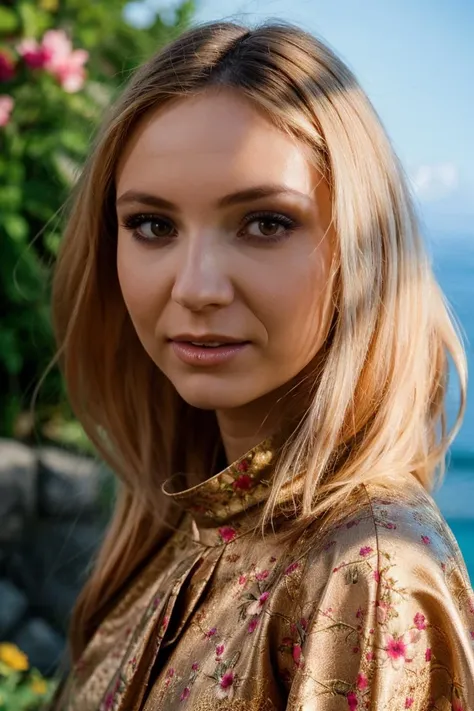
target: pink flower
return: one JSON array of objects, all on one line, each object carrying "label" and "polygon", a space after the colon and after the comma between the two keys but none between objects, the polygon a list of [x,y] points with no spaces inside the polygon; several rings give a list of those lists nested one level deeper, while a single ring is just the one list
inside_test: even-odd
[{"label": "pink flower", "polygon": [[257,617],[253,617],[250,621],[248,625],[248,632],[249,634],[254,632],[254,631],[258,625],[258,622],[259,618]]},{"label": "pink flower", "polygon": [[405,703],[405,707],[403,708],[407,709],[411,708],[414,702],[414,699],[411,697],[406,697]]},{"label": "pink flower", "polygon": [[0,127],[7,125],[10,119],[10,116],[14,106],[14,99],[8,95],[0,95]]},{"label": "pink flower", "polygon": [[236,534],[236,530],[234,528],[227,526],[225,526],[218,529],[219,534],[222,539],[225,543],[231,542],[235,538]]},{"label": "pink flower", "polygon": [[45,65],[49,58],[49,52],[34,39],[32,38],[26,38],[17,45],[17,50],[29,68],[34,69],[41,69],[45,67]]},{"label": "pink flower", "polygon": [[214,627],[210,629],[205,633],[205,637],[208,639],[211,639],[216,633],[218,628]]},{"label": "pink flower", "polygon": [[244,585],[245,584],[247,580],[247,576],[243,575],[240,575],[238,582],[240,585]]},{"label": "pink flower", "polygon": [[173,669],[172,667],[167,670],[166,677],[171,678],[173,677],[175,672],[174,667]]},{"label": "pink flower", "polygon": [[361,673],[359,673],[357,679],[357,688],[362,690],[368,687],[368,680],[367,676]]},{"label": "pink flower", "polygon": [[431,542],[431,540],[429,536],[423,535],[421,537],[422,542],[426,545],[429,545]]},{"label": "pink flower", "polygon": [[10,56],[6,52],[0,51],[0,82],[6,82],[12,79],[14,75],[15,71],[15,66],[13,61]]},{"label": "pink flower", "polygon": [[223,644],[216,646],[216,657],[221,657],[224,651],[224,646]]},{"label": "pink flower", "polygon": [[365,546],[360,549],[359,553],[362,557],[366,557],[367,556],[373,551],[372,547],[368,546]]},{"label": "pink flower", "polygon": [[425,661],[427,662],[431,661],[432,656],[432,652],[431,648],[427,648],[425,652]]},{"label": "pink flower", "polygon": [[220,699],[230,698],[229,699],[233,698],[234,692],[234,674],[232,670],[229,670],[222,676],[218,684],[217,697]]},{"label": "pink flower", "polygon": [[375,655],[374,654],[373,652],[367,652],[366,655],[366,659],[367,661],[371,661],[373,660]]},{"label": "pink flower", "polygon": [[180,697],[180,701],[184,701],[185,700],[189,697],[190,693],[190,691],[189,687],[185,687]]},{"label": "pink flower", "polygon": [[248,615],[260,615],[267,600],[270,594],[267,590],[266,592],[262,593],[258,599],[254,602],[249,605],[248,610]]},{"label": "pink flower", "polygon": [[46,56],[44,64],[44,68],[48,71],[57,79],[64,90],[70,93],[78,91],[83,85],[85,78],[85,72],[83,66],[86,62],[88,58],[88,52],[81,49],[73,51],[71,41],[63,30],[50,30],[45,33],[42,42],[42,49]]},{"label": "pink flower", "polygon": [[293,660],[297,666],[299,666],[303,663],[304,659],[302,652],[302,647],[298,644],[294,644],[293,647],[292,654]]},{"label": "pink flower", "polygon": [[260,571],[256,573],[255,577],[257,581],[261,581],[265,580],[268,576],[269,575],[269,571],[267,570],[263,570],[265,571]]},{"label": "pink flower", "polygon": [[414,619],[414,623],[418,630],[425,630],[426,628],[425,616],[421,613],[419,612],[415,615]]},{"label": "pink flower", "polygon": [[355,692],[349,692],[347,695],[348,706],[351,711],[357,708],[358,707],[358,703],[357,698]]},{"label": "pink flower", "polygon": [[399,669],[407,662],[411,662],[414,651],[414,646],[420,636],[420,632],[417,630],[411,630],[401,636],[394,636],[387,633],[384,637],[384,648],[391,663],[394,669]]},{"label": "pink flower", "polygon": [[297,562],[293,562],[285,569],[284,574],[286,575],[290,575],[298,569],[299,565],[299,563]]},{"label": "pink flower", "polygon": [[373,573],[373,577],[375,581],[375,582],[379,583],[380,581],[380,572],[377,570],[376,569]]},{"label": "pink flower", "polygon": [[243,473],[236,479],[234,481],[232,485],[235,491],[245,491],[249,490],[252,486],[253,481],[251,477],[247,474]]},{"label": "pink flower", "polygon": [[195,672],[199,670],[199,663],[195,662],[192,665],[192,671],[196,671]]},{"label": "pink flower", "polygon": [[238,463],[237,468],[239,471],[244,472],[248,471],[249,466],[248,461],[245,459]]}]

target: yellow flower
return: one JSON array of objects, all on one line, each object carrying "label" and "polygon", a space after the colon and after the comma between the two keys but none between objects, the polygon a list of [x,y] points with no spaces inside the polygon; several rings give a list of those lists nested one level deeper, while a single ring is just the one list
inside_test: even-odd
[{"label": "yellow flower", "polygon": [[58,8],[58,0],[41,0],[40,5],[41,10],[51,11],[55,12]]},{"label": "yellow flower", "polygon": [[0,643],[0,661],[2,662],[15,671],[24,671],[29,668],[28,657],[12,643]]},{"label": "yellow flower", "polygon": [[47,685],[45,680],[40,677],[36,677],[32,680],[31,684],[31,688],[34,693],[40,695],[44,695],[47,691]]}]

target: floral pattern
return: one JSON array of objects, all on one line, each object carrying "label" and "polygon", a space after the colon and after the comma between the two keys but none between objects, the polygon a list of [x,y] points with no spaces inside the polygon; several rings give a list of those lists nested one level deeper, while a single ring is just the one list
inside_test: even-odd
[{"label": "floral pattern", "polygon": [[[310,711],[395,711],[406,709],[417,711],[466,711],[474,708],[474,596],[458,546],[430,495],[414,480],[406,481],[401,491],[388,491],[373,484],[361,488],[330,528],[323,530],[315,520],[296,541],[286,538],[287,518],[277,519],[274,532],[263,537],[256,530],[259,518],[258,505],[268,495],[274,456],[268,440],[220,474],[187,491],[172,495],[185,511],[180,528],[136,580],[116,608],[107,616],[69,677],[55,707],[57,711],[152,711],[184,709]],[[197,528],[200,537],[188,535]]]}]

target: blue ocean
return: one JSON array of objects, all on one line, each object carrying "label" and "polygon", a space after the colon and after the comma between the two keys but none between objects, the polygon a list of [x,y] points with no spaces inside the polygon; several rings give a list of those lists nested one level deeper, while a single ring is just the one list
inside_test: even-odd
[{"label": "blue ocean", "polygon": [[[458,541],[469,571],[472,583],[474,583],[474,394],[469,388],[467,410],[462,428],[455,441],[450,453],[450,460],[444,483],[435,495],[436,500]],[[433,237],[430,247],[435,272],[462,329],[467,353],[470,378],[474,377],[474,235],[467,236]],[[453,381],[448,403],[448,411],[452,418],[456,405],[454,394],[456,381]]]}]

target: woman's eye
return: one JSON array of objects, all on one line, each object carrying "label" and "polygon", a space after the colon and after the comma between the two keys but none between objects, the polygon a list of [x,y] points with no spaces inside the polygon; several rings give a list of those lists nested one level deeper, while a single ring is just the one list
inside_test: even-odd
[{"label": "woman's eye", "polygon": [[148,239],[158,238],[162,238],[170,236],[172,232],[172,225],[164,221],[158,220],[143,222],[140,226],[140,232]]},{"label": "woman's eye", "polygon": [[268,219],[266,220],[256,220],[249,224],[247,229],[248,233],[258,237],[259,236],[263,236],[268,237],[277,235],[281,232],[285,232],[285,228],[280,224],[274,221]]},{"label": "woman's eye", "polygon": [[271,240],[277,240],[286,236],[296,225],[294,220],[284,215],[278,215],[269,215],[255,216],[248,220],[242,232],[244,237],[252,237],[258,239],[270,241]]},{"label": "woman's eye", "polygon": [[132,232],[134,238],[139,240],[152,242],[162,240],[171,237],[174,231],[174,227],[172,223],[166,220],[151,216],[141,215],[132,215],[124,219],[123,227]]}]

